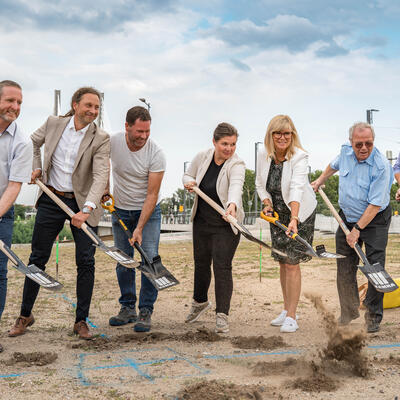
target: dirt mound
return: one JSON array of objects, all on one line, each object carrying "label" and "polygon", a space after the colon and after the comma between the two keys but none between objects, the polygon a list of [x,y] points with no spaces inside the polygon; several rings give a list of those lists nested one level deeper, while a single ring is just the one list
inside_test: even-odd
[{"label": "dirt mound", "polygon": [[311,376],[306,378],[297,378],[290,386],[295,389],[299,389],[303,391],[310,392],[318,392],[325,391],[329,392],[336,391],[339,387],[339,381],[335,380],[332,378],[324,374],[316,364],[312,364],[313,368],[313,372]]},{"label": "dirt mound", "polygon": [[274,397],[265,393],[266,389],[262,386],[250,385],[238,385],[215,380],[208,381],[204,380],[185,387],[177,394],[176,399],[181,400],[237,400],[252,399],[256,400],[273,399]]},{"label": "dirt mound", "polygon": [[320,296],[309,294],[305,294],[306,297],[311,300],[315,307],[321,314],[323,318],[325,331],[328,336],[328,342],[327,347],[320,352],[321,361],[330,360],[336,360],[340,362],[342,361],[348,364],[352,368],[352,372],[357,376],[366,377],[369,372],[367,357],[363,354],[363,350],[366,344],[365,341],[366,338],[364,332],[356,332],[338,326],[335,316],[325,308]]},{"label": "dirt mound", "polygon": [[287,345],[283,340],[281,336],[271,336],[266,338],[263,336],[252,336],[246,337],[242,336],[238,336],[231,339],[231,343],[236,347],[244,349],[257,349],[270,350],[278,348],[286,347]]},{"label": "dirt mound", "polygon": [[310,366],[301,360],[297,360],[293,358],[288,358],[287,360],[283,361],[262,362],[258,362],[252,366],[252,371],[254,376],[260,376],[258,377],[284,374],[285,375],[292,376],[298,373],[299,370],[306,371]]},{"label": "dirt mound", "polygon": [[191,343],[208,342],[214,342],[226,339],[214,332],[204,328],[198,328],[197,331],[189,331],[183,334],[168,334],[160,332],[142,333],[132,333],[120,335],[109,338],[97,337],[90,341],[85,342],[73,343],[70,347],[74,349],[77,349],[101,351],[113,349],[118,347],[125,343],[130,343],[134,342],[139,343],[156,343],[162,341],[174,341]]},{"label": "dirt mound", "polygon": [[50,364],[54,362],[58,357],[57,353],[45,352],[38,352],[26,353],[14,352],[11,358],[7,360],[3,361],[4,364],[9,366],[17,364],[21,364],[25,366],[42,366]]}]

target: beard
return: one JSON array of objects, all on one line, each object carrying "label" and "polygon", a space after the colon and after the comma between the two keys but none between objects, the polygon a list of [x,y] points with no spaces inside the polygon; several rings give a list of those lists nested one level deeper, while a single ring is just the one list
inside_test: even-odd
[{"label": "beard", "polygon": [[16,120],[18,116],[18,113],[10,112],[1,112],[0,110],[0,119],[1,119],[7,122],[11,122],[10,123]]}]

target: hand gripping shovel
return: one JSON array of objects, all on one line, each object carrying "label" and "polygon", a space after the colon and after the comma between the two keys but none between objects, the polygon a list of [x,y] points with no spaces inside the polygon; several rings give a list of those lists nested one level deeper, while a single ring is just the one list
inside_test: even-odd
[{"label": "hand gripping shovel", "polygon": [[25,275],[29,278],[37,283],[41,286],[49,290],[54,291],[58,291],[62,289],[63,285],[33,264],[26,266],[12,250],[0,239],[0,249],[8,258],[11,262],[14,268]]},{"label": "hand gripping shovel", "polygon": [[[354,249],[362,261],[365,266],[358,266],[358,267],[368,280],[374,286],[377,291],[382,292],[391,292],[397,289],[398,286],[387,272],[380,263],[375,263],[371,265],[357,242]],[[346,225],[332,204],[327,196],[321,187],[317,190],[329,208],[335,218],[339,224],[345,235],[348,235],[350,232]]]},{"label": "hand gripping shovel", "polygon": [[[134,246],[138,251],[141,255],[144,261],[143,265],[141,264],[138,268],[150,281],[157,290],[162,290],[179,284],[179,282],[162,264],[160,256],[154,257],[152,263],[147,255],[139,244],[135,241]],[[118,214],[114,206],[114,198],[110,193],[109,196],[112,204],[107,204],[106,202],[102,202],[102,207],[107,210],[111,213],[115,213],[118,219],[118,221],[123,230],[129,239],[133,236],[132,235]]]},{"label": "hand gripping shovel", "polygon": [[[297,241],[306,247],[305,253],[312,257],[321,258],[345,258],[345,256],[333,253],[327,252],[324,245],[318,245],[314,251],[313,247],[305,240],[296,233],[290,232],[290,238]],[[288,229],[288,227],[280,222],[278,214],[274,211],[274,217],[265,215],[261,210],[260,216],[265,220],[277,226],[286,232]]]},{"label": "hand gripping shovel", "polygon": [[[226,219],[247,239],[267,248],[276,253],[284,257],[287,257],[287,255],[279,250],[275,249],[266,243],[260,240],[253,236],[247,228],[242,224],[237,221],[238,220],[229,214]],[[197,194],[222,216],[225,216],[225,210],[196,186],[191,189]]]},{"label": "hand gripping shovel", "polygon": [[[112,258],[124,266],[130,268],[138,267],[139,263],[114,246],[110,247],[106,246],[105,244],[86,223],[81,224],[81,228],[90,238],[94,243],[99,248]],[[38,179],[36,179],[35,182],[66,214],[72,218],[75,214],[68,206],[51,191]]]}]

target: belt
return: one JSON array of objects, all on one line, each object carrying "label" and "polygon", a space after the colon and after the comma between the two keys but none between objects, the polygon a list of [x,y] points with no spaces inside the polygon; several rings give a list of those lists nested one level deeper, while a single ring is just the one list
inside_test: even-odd
[{"label": "belt", "polygon": [[72,192],[64,192],[56,190],[55,188],[49,185],[46,185],[49,190],[56,194],[69,199],[74,199],[75,197],[74,193]]}]

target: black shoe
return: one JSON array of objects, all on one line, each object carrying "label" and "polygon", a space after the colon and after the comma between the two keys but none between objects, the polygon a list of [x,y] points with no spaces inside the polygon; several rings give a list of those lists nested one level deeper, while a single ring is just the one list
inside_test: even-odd
[{"label": "black shoe", "polygon": [[364,316],[366,324],[366,329],[368,333],[374,333],[379,331],[380,329],[380,322],[378,322],[374,316],[370,314],[370,313],[367,309]]},{"label": "black shoe", "polygon": [[135,309],[130,307],[122,306],[118,315],[114,316],[109,319],[109,325],[114,326],[120,326],[125,325],[129,323],[135,322],[137,319],[137,314]]},{"label": "black shoe", "polygon": [[149,332],[151,328],[151,314],[152,314],[150,310],[146,308],[144,308],[140,310],[137,322],[134,326],[134,331],[137,332]]}]

